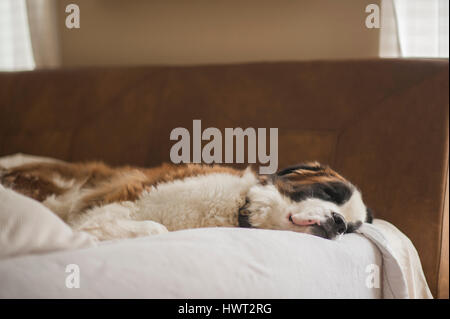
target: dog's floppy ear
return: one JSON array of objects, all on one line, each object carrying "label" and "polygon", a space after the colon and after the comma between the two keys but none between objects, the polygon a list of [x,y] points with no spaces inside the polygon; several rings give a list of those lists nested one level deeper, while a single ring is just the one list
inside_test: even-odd
[{"label": "dog's floppy ear", "polygon": [[345,232],[346,233],[352,233],[356,231],[358,229],[359,229],[362,224],[362,222],[360,221],[358,221],[353,223],[351,222],[347,224],[347,228]]},{"label": "dog's floppy ear", "polygon": [[366,218],[365,222],[370,223],[374,222],[373,221],[374,215],[373,211],[369,208],[367,206],[366,211]]},{"label": "dog's floppy ear", "polygon": [[[346,233],[351,233],[358,229],[362,224],[362,222],[360,221],[358,221],[354,223],[348,223]],[[366,208],[366,217],[365,222],[370,223],[374,222],[373,221],[373,212],[370,208]]]},{"label": "dog's floppy ear", "polygon": [[287,167],[287,168],[281,170],[276,173],[277,176],[281,176],[286,175],[295,171],[300,170],[319,171],[323,169],[322,165],[320,163],[316,162],[306,162],[308,163],[303,163]]}]

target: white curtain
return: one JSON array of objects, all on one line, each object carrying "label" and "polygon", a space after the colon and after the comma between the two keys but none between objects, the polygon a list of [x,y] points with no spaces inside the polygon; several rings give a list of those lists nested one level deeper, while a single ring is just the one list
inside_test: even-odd
[{"label": "white curtain", "polygon": [[58,31],[57,8],[57,4],[55,0],[0,0],[0,71],[14,71],[31,70],[35,68],[51,68],[60,66],[59,36]]},{"label": "white curtain", "polygon": [[30,70],[35,67],[35,62],[33,58],[27,15],[26,5],[25,0],[0,0],[0,71],[7,71]]},{"label": "white curtain", "polygon": [[37,68],[52,68],[60,66],[60,53],[58,17],[58,6],[56,0],[26,0],[30,29],[30,34],[34,58]]},{"label": "white curtain", "polygon": [[449,0],[383,0],[381,11],[380,57],[424,57],[445,58],[449,57]]}]

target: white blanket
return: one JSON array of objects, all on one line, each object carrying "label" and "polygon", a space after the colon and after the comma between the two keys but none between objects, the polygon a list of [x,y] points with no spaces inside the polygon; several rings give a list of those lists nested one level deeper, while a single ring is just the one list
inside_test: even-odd
[{"label": "white blanket", "polygon": [[[332,241],[309,235],[283,231],[244,229],[211,228],[179,231],[157,236],[103,243],[97,247],[38,255],[31,255],[7,259],[0,262],[0,298],[408,298],[408,285],[401,265],[391,252],[389,246],[377,237],[382,233],[370,226],[362,231],[366,235],[348,234],[338,240]],[[66,288],[66,279],[72,274],[65,271],[68,264],[76,264],[79,268],[80,288]],[[379,269],[379,276],[373,276],[374,269]],[[414,297],[427,298],[427,294]],[[364,236],[372,236],[371,241]]]}]

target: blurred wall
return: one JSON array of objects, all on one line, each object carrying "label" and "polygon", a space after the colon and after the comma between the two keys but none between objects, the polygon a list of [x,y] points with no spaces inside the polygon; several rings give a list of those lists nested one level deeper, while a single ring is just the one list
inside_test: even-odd
[{"label": "blurred wall", "polygon": [[[366,13],[364,8],[371,3],[380,3],[374,0],[192,0],[128,0],[58,0],[62,66],[101,65],[230,63],[237,62],[287,60],[361,58],[378,57],[379,33],[377,29],[366,29],[365,24]],[[68,29],[64,26],[66,15],[65,8],[68,3],[76,3],[80,6],[81,29]]]}]

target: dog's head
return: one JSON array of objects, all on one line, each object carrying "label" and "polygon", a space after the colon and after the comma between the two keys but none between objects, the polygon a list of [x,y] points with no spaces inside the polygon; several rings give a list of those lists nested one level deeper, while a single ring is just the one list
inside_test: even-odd
[{"label": "dog's head", "polygon": [[260,177],[261,183],[252,187],[248,193],[247,202],[240,212],[241,216],[248,216],[249,226],[259,228],[289,230],[307,233],[331,239],[340,234],[352,232],[361,226],[362,222],[372,222],[372,213],[364,204],[360,191],[351,183],[327,166],[323,166],[316,162],[312,162],[289,167],[274,174]]}]

